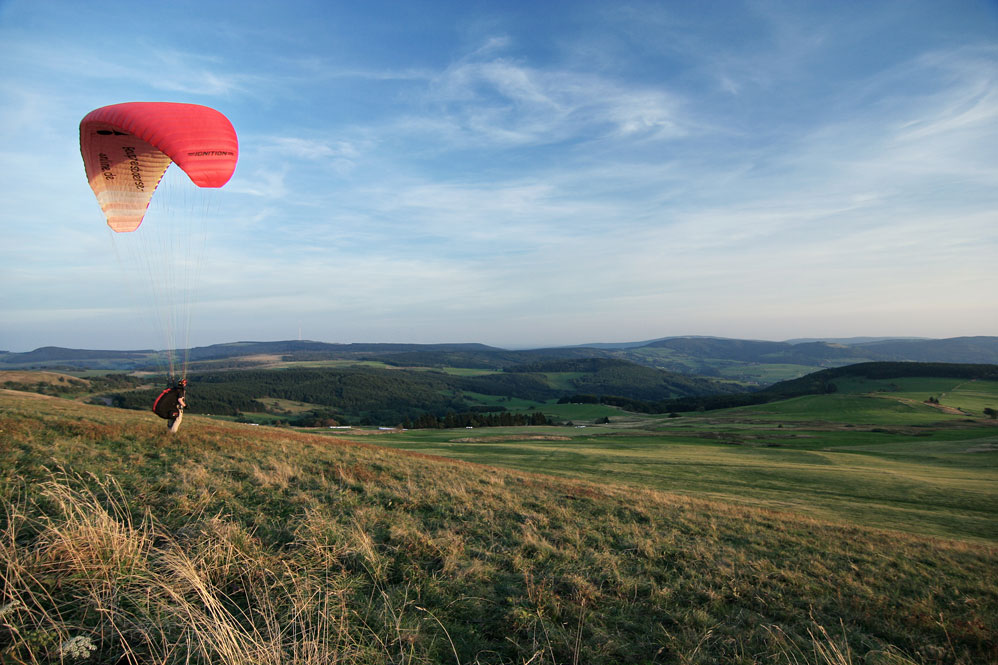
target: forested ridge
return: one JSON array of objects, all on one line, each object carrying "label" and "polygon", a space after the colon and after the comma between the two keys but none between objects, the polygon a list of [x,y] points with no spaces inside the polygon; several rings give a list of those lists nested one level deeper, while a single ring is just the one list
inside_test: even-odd
[{"label": "forested ridge", "polygon": [[[655,399],[733,390],[730,386],[708,380],[685,377],[623,361],[599,359],[593,362],[574,360],[548,362],[538,366],[468,376],[430,370],[385,369],[365,367],[331,368],[307,368],[295,367],[283,369],[215,372],[192,375],[189,390],[190,412],[234,416],[244,413],[259,413],[269,410],[260,400],[268,398],[301,402],[325,408],[324,418],[335,412],[338,421],[362,424],[394,424],[415,420],[427,414],[441,419],[449,414],[481,413],[481,407],[469,394],[546,402],[583,390],[603,395],[611,394],[633,399]],[[146,409],[160,389],[118,391],[110,398],[116,407]]]}]

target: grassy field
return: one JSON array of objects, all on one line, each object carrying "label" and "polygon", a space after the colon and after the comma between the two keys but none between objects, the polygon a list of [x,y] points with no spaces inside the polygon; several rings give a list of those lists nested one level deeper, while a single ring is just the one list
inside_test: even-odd
[{"label": "grassy field", "polygon": [[719,430],[715,438],[700,432],[678,430],[667,436],[589,435],[577,433],[601,429],[590,425],[586,430],[553,428],[538,435],[568,437],[568,440],[514,440],[520,433],[512,429],[504,431],[479,430],[481,437],[473,442],[460,442],[467,437],[455,432],[405,432],[382,438],[384,445],[527,471],[536,471],[604,483],[657,489],[805,513],[832,520],[942,536],[998,541],[998,431],[985,436],[959,432],[960,438],[865,432],[824,432],[801,430],[777,441],[763,431]]},{"label": "grassy field", "polygon": [[[695,419],[638,419],[611,424],[600,438],[566,427],[392,434],[366,439],[466,457],[487,450],[487,466],[276,428],[254,427],[189,416],[178,436],[169,436],[156,416],[0,390],[0,577],[0,660],[5,663],[72,662],[77,654],[96,662],[219,663],[810,663],[998,663],[998,586],[993,529],[994,452],[972,453],[998,431],[973,422],[936,427],[925,437],[873,428],[790,423],[782,428],[743,412]],[[898,512],[907,493],[916,529],[875,529],[879,510]],[[946,526],[978,511],[977,526],[946,538]],[[455,439],[564,436],[571,440],[459,441]],[[933,504],[948,517],[937,522],[928,515]],[[836,497],[850,508],[842,512],[829,497]]]},{"label": "grassy field", "polygon": [[[530,435],[560,438],[515,440],[526,432],[521,428],[479,430],[470,442],[467,431],[420,430],[397,433],[382,439],[384,445],[520,470],[540,472],[610,484],[649,488],[804,513],[820,518],[921,534],[998,542],[998,422],[983,417],[984,406],[998,403],[998,383],[937,379],[900,379],[892,381],[852,382],[835,394],[803,397],[762,405],[671,418],[631,414],[603,405],[543,405],[545,414],[572,421],[577,427],[531,428]],[[923,401],[941,394],[939,407]],[[594,420],[609,416],[610,425],[595,425]]]}]

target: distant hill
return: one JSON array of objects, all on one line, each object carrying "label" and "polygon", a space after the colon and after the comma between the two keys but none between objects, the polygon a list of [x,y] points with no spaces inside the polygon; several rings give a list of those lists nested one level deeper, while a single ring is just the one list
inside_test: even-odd
[{"label": "distant hill", "polygon": [[959,363],[998,363],[998,337],[983,336],[932,340],[887,340],[865,343],[857,346],[882,360]]},{"label": "distant hill", "polygon": [[713,338],[674,338],[651,343],[642,348],[667,348],[698,359],[711,358],[763,363],[786,362],[805,364],[836,364],[857,359],[933,362],[998,363],[998,337],[961,337],[957,338],[930,340],[920,339],[892,339],[846,344],[822,341],[801,342],[797,343],[736,340]]},{"label": "distant hill", "polygon": [[647,344],[646,348],[666,348],[694,358],[711,358],[760,363],[770,363],[779,362],[801,364],[825,363],[853,359],[867,354],[855,351],[853,347],[823,342],[816,342],[793,344],[778,342],[739,340],[708,338],[675,338]]},{"label": "distant hill", "polygon": [[455,353],[489,350],[501,351],[502,350],[476,343],[462,344],[438,344],[430,345],[414,344],[362,343],[340,344],[298,340],[293,341],[259,342],[240,342],[219,344],[191,349],[190,360],[195,361],[263,354],[278,354],[312,358],[345,359],[365,355],[376,357],[417,352],[430,350],[438,352]]},{"label": "distant hill", "polygon": [[125,358],[130,359],[143,358],[154,352],[150,350],[128,351],[104,350],[91,350],[73,349],[48,346],[38,348],[30,352],[10,355],[18,356],[23,362],[43,361],[80,360],[115,358]]},{"label": "distant hill", "polygon": [[824,342],[833,344],[850,345],[864,344],[877,342],[890,341],[927,340],[932,338],[918,337],[882,337],[858,337],[836,338],[802,338],[783,340],[785,342],[791,344],[796,344],[812,342]]},{"label": "distant hill", "polygon": [[[456,344],[390,344],[368,343],[337,344],[313,341],[236,342],[189,349],[192,371],[261,367],[279,361],[283,363],[330,361],[375,361],[398,367],[464,368],[503,370],[527,364],[560,360],[615,359],[688,376],[699,376],[740,382],[748,386],[760,387],[809,374],[817,370],[866,362],[889,361],[998,364],[998,336],[980,336],[943,339],[903,338],[899,339],[855,338],[850,340],[781,342],[703,337],[673,337],[644,342],[516,350],[504,349],[476,343]],[[43,347],[27,353],[0,353],[0,367],[8,369],[47,369],[67,371],[89,369],[141,370],[162,371],[162,353],[154,351],[104,351]]]},{"label": "distant hill", "polygon": [[148,350],[138,351],[120,351],[81,349],[68,349],[57,346],[43,346],[34,350],[23,353],[0,352],[0,365],[7,369],[55,367],[87,369],[115,369],[122,366],[129,367],[151,363],[156,355],[155,351]]},{"label": "distant hill", "polygon": [[805,375],[821,369],[874,361],[893,361],[998,364],[998,337],[965,337],[933,340],[917,339],[900,339],[865,341],[851,344],[823,341],[813,341],[794,343],[692,337],[662,339],[640,347],[632,347],[618,351],[617,356],[636,362],[677,372],[737,380],[762,386]]}]

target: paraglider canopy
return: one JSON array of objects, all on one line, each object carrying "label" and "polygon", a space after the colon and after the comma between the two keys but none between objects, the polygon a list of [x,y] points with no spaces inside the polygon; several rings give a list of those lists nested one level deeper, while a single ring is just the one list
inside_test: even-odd
[{"label": "paraglider canopy", "polygon": [[[80,123],[80,147],[88,181],[106,218],[115,255],[126,275],[125,282],[143,302],[142,310],[150,315],[154,329],[162,332],[166,364],[171,378],[186,375],[192,310],[198,296],[199,272],[203,263],[208,221],[216,214],[217,190],[231,179],[238,157],[238,140],[232,125],[224,115],[214,109],[194,104],[163,102],[130,102],[101,107],[88,113]],[[177,368],[176,350],[183,349],[183,364]],[[171,162],[181,169],[168,173]],[[155,213],[144,221],[150,208]]]},{"label": "paraglider canopy", "polygon": [[80,145],[88,179],[111,228],[118,232],[134,231],[141,224],[152,196],[170,163],[175,162],[198,187],[216,188],[225,185],[233,174],[238,156],[238,140],[230,121],[216,110],[199,105],[167,102],[133,102],[100,107],[84,117],[80,125]]}]

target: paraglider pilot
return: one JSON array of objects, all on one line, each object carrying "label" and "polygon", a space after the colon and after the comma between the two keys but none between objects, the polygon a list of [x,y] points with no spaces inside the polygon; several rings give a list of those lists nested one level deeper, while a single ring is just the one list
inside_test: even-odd
[{"label": "paraglider pilot", "polygon": [[172,433],[176,433],[179,429],[182,420],[183,410],[186,406],[185,394],[187,383],[186,378],[181,378],[173,385],[164,390],[157,398],[154,403],[152,409],[159,417],[167,420],[167,429]]}]

